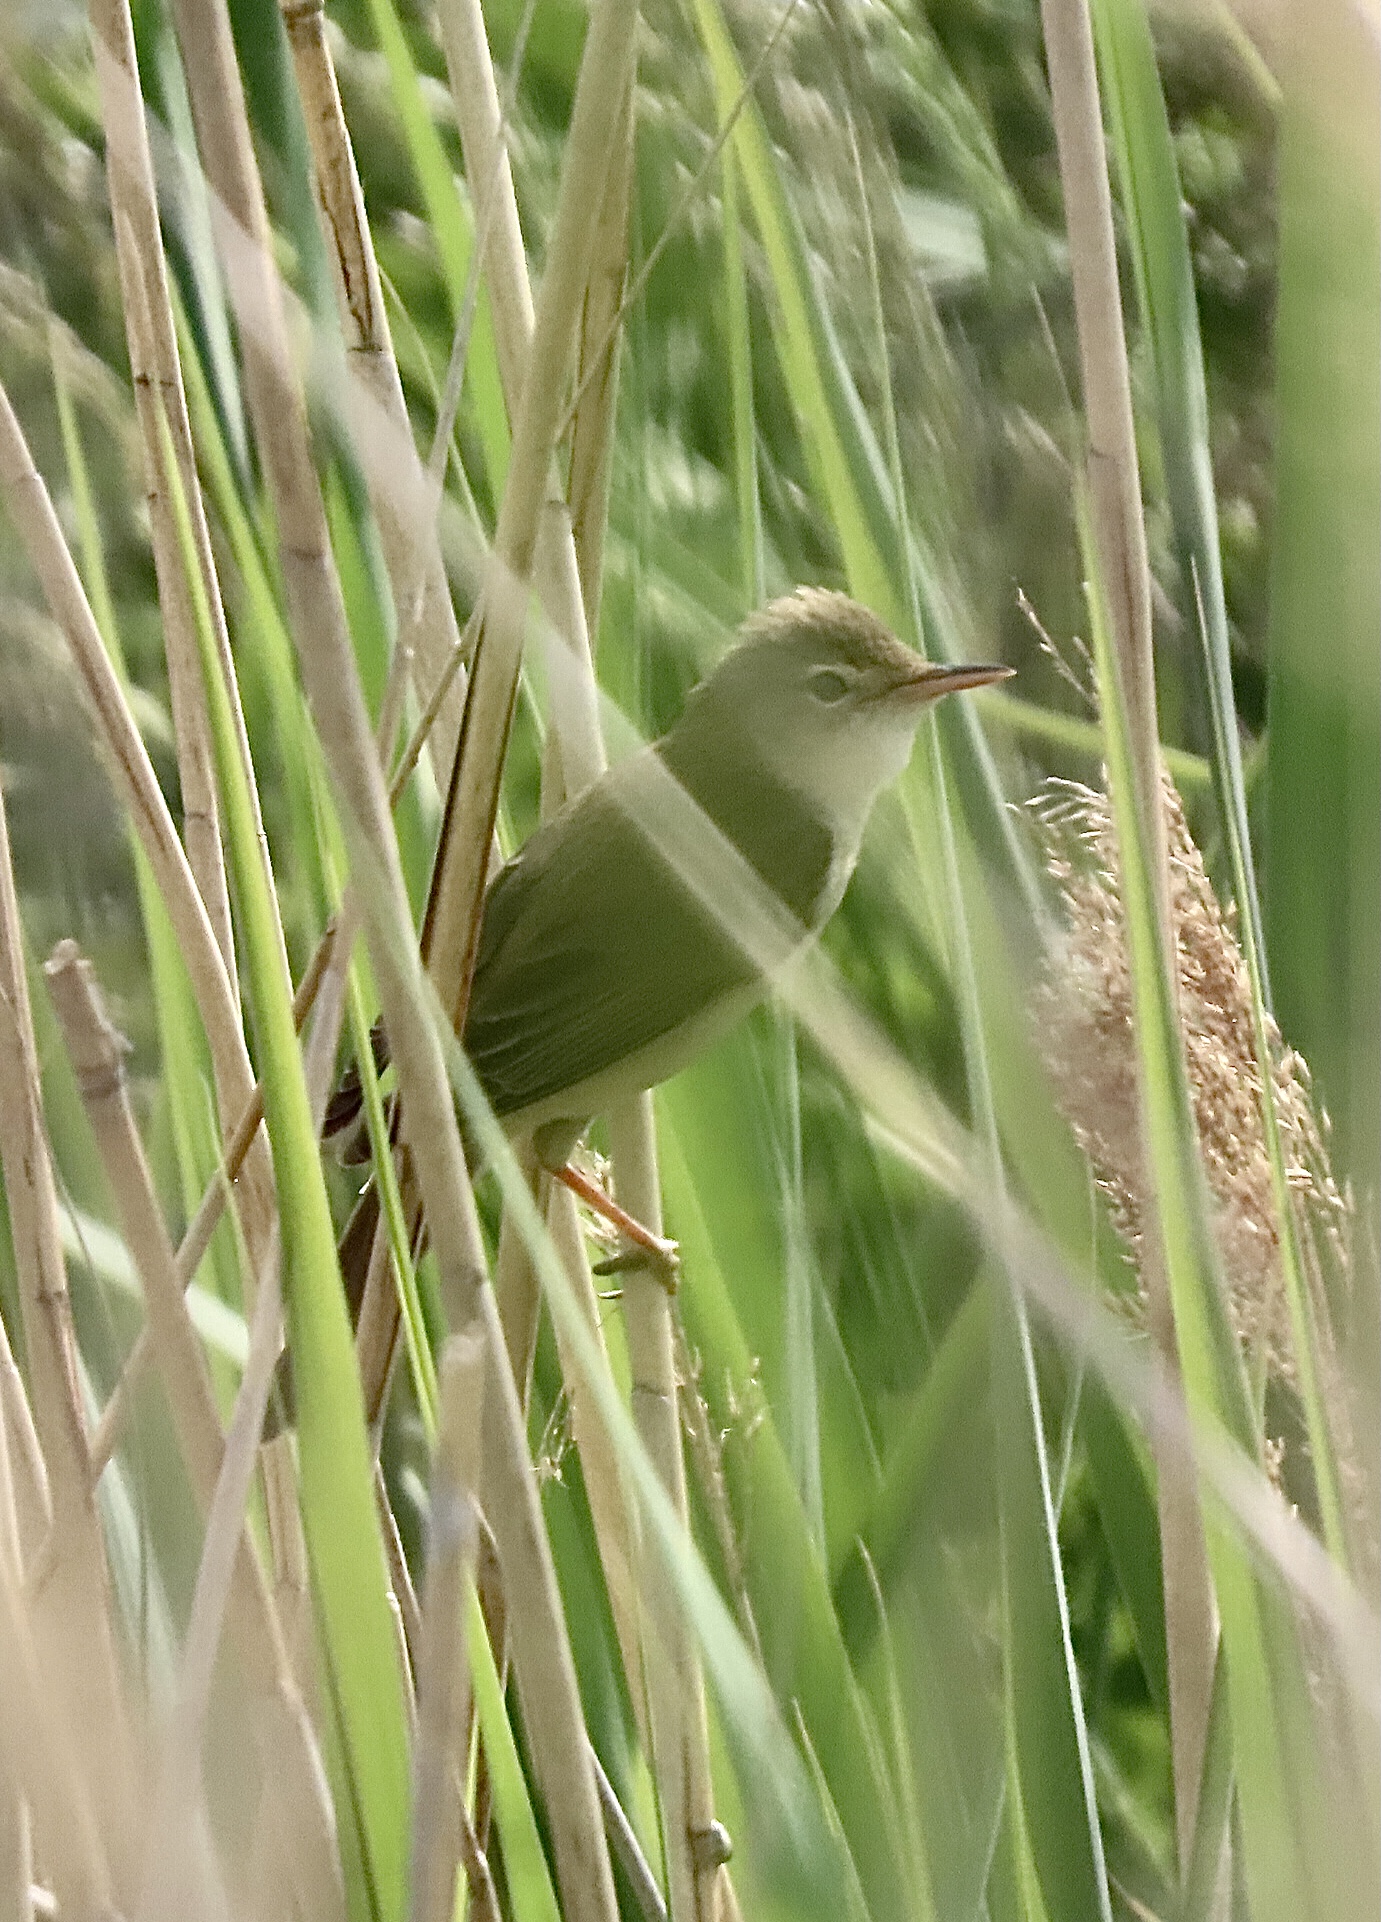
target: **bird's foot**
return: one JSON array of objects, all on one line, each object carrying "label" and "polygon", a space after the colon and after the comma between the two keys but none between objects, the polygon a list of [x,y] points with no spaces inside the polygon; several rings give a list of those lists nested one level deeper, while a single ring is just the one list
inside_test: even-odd
[{"label": "bird's foot", "polygon": [[634,1266],[647,1266],[671,1293],[675,1292],[679,1277],[679,1251],[676,1242],[657,1235],[625,1210],[592,1178],[568,1162],[553,1172],[555,1179],[620,1232],[629,1247],[596,1265],[594,1272],[603,1275],[620,1272]]}]

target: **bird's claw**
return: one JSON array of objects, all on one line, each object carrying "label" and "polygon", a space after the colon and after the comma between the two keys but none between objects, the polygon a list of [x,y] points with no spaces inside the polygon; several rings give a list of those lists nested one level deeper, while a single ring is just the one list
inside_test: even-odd
[{"label": "bird's claw", "polygon": [[642,1266],[648,1267],[671,1293],[675,1293],[679,1271],[679,1253],[676,1243],[656,1234],[621,1207],[599,1184],[577,1167],[568,1164],[554,1171],[555,1178],[622,1234],[626,1247],[593,1269],[596,1274],[616,1273]]},{"label": "bird's claw", "polygon": [[601,1278],[646,1268],[671,1294],[675,1294],[679,1285],[680,1259],[678,1243],[649,1235],[647,1242],[631,1241],[617,1252],[592,1265],[592,1274]]}]

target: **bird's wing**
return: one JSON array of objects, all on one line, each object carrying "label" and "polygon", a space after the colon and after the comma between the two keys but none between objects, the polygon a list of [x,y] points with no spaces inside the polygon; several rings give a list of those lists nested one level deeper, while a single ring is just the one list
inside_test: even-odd
[{"label": "bird's wing", "polygon": [[555,1096],[652,1046],[756,978],[748,958],[655,851],[637,825],[637,768],[627,778],[599,783],[552,823],[537,832],[495,879],[488,893],[464,1037],[467,1050],[497,1114],[511,1115]]}]

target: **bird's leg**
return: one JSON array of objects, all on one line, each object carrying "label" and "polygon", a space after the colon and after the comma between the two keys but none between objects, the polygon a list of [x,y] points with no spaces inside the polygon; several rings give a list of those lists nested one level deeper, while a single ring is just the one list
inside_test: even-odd
[{"label": "bird's leg", "polygon": [[[679,1268],[679,1254],[676,1242],[658,1236],[628,1213],[595,1181],[568,1162],[557,1168],[549,1170],[553,1177],[619,1231],[635,1250],[639,1261],[649,1260],[670,1291],[674,1292]],[[611,1261],[599,1263],[599,1272],[611,1272],[627,1263],[624,1257],[614,1256]]]}]

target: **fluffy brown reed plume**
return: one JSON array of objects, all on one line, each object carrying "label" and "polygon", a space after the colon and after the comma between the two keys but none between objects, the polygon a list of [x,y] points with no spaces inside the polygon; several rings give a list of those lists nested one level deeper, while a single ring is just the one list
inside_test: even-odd
[{"label": "fluffy brown reed plume", "polygon": [[[1263,1131],[1247,972],[1234,933],[1234,912],[1222,910],[1186,823],[1180,798],[1167,774],[1164,785],[1187,1063],[1206,1173],[1217,1206],[1214,1226],[1234,1327],[1248,1355],[1262,1359],[1274,1378],[1295,1385],[1294,1346],[1281,1269],[1278,1226]],[[1114,1222],[1136,1261],[1146,1212],[1145,1173],[1139,1145],[1132,995],[1118,886],[1115,835],[1108,796],[1077,784],[1050,782],[1033,803],[1048,870],[1059,886],[1065,929],[1037,993],[1036,1017],[1040,1043],[1062,1107],[1107,1199]],[[1329,1172],[1325,1122],[1313,1106],[1307,1065],[1270,1026],[1275,1101],[1290,1186],[1298,1199],[1322,1345],[1329,1346],[1320,1265],[1345,1278],[1351,1206]]]}]

